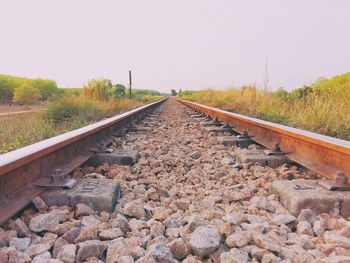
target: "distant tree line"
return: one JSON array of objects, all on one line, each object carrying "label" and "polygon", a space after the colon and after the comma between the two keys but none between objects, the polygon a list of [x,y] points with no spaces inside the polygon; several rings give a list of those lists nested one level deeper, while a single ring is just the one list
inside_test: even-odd
[{"label": "distant tree line", "polygon": [[41,78],[34,79],[24,78],[7,75],[0,74],[0,102],[5,103],[17,102],[18,103],[33,103],[39,100],[46,100],[55,93],[60,92],[55,81],[46,79],[39,79]]}]

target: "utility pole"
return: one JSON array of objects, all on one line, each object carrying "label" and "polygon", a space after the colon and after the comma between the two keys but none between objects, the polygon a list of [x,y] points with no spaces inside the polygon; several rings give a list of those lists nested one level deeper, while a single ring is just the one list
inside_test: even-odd
[{"label": "utility pole", "polygon": [[129,70],[129,97],[131,100],[132,96],[131,90],[132,86],[132,79],[131,70]]},{"label": "utility pole", "polygon": [[269,83],[268,68],[268,59],[266,54],[265,65],[265,89],[268,89]]}]

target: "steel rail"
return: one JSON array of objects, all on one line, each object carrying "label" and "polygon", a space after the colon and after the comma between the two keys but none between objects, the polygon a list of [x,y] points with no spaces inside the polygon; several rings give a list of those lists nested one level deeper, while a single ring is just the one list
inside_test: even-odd
[{"label": "steel rail", "polygon": [[98,122],[31,145],[22,148],[2,155],[0,155],[0,225],[28,205],[34,197],[42,193],[45,190],[33,186],[33,183],[39,179],[50,177],[54,169],[61,169],[64,174],[69,173],[89,159],[93,154],[90,149],[101,143],[106,143],[111,142],[118,130],[128,122],[153,109],[163,103],[166,99],[157,101],[132,110]]},{"label": "steel rail", "polygon": [[330,180],[334,180],[338,171],[344,172],[350,184],[350,142],[335,138],[274,123],[257,119],[207,106],[198,103],[192,102],[177,98],[180,102],[212,117],[216,118],[233,126],[233,130],[239,133],[247,131],[252,140],[268,148],[272,149],[277,142],[280,145],[282,150],[289,159],[313,171]]}]

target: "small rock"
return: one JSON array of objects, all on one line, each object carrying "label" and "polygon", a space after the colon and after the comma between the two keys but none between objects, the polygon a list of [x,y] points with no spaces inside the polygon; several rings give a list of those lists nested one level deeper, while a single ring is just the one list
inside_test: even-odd
[{"label": "small rock", "polygon": [[97,227],[96,225],[92,225],[90,226],[81,228],[81,230],[78,236],[74,239],[74,243],[85,242],[83,241],[97,239]]},{"label": "small rock", "polygon": [[85,227],[93,225],[97,225],[101,224],[101,221],[95,217],[93,216],[85,216],[83,217],[82,218],[81,224],[84,228]]},{"label": "small rock", "polygon": [[54,245],[54,247],[52,253],[53,257],[56,258],[59,252],[63,246],[68,244],[68,242],[64,239],[65,238],[59,237],[56,241]]},{"label": "small rock", "polygon": [[66,233],[62,235],[62,239],[63,238],[70,244],[74,243],[74,241],[79,235],[81,231],[82,230],[78,227],[74,227],[76,228],[73,228],[66,232]]},{"label": "small rock", "polygon": [[248,232],[237,232],[227,237],[226,242],[227,246],[231,248],[236,247],[243,247],[249,244],[252,240],[251,234]]},{"label": "small rock", "polygon": [[147,227],[147,225],[145,221],[136,219],[137,218],[134,218],[129,221],[129,228],[133,231],[140,231],[142,229]]},{"label": "small rock", "polygon": [[190,201],[188,199],[182,198],[183,199],[178,199],[173,202],[179,209],[183,210],[187,210],[190,204]]},{"label": "small rock", "polygon": [[200,158],[202,154],[200,153],[202,152],[196,151],[190,153],[187,155],[193,159],[197,159]]},{"label": "small rock", "polygon": [[35,232],[40,232],[45,230],[48,231],[54,229],[55,226],[59,224],[59,220],[57,216],[53,213],[48,213],[46,214],[41,214],[36,216],[31,219],[29,226],[30,230],[34,231]]},{"label": "small rock", "polygon": [[129,256],[123,256],[119,258],[118,263],[133,263],[134,261],[133,257]]},{"label": "small rock", "polygon": [[63,246],[62,247],[60,251],[57,256],[57,259],[62,261],[65,263],[74,263],[75,261],[76,253],[76,249],[77,249],[76,245],[72,244],[68,244]]},{"label": "small rock", "polygon": [[272,224],[280,225],[284,224],[285,225],[295,222],[297,219],[297,218],[290,214],[276,214],[271,221]]},{"label": "small rock", "polygon": [[31,237],[35,235],[34,233],[30,231],[26,224],[20,219],[18,218],[13,222],[11,226],[13,230],[17,231],[18,235],[18,237]]},{"label": "small rock", "polygon": [[31,239],[29,238],[21,238],[12,237],[9,241],[9,246],[11,247],[15,247],[18,251],[22,252],[26,250],[29,246],[31,242]]},{"label": "small rock", "polygon": [[168,246],[174,258],[180,260],[186,257],[191,252],[190,248],[184,240],[180,238],[176,238],[178,239],[175,239],[169,243],[168,242]]},{"label": "small rock", "polygon": [[33,258],[32,263],[42,263],[47,262],[52,259],[52,257],[50,253],[50,252],[47,251],[43,253],[38,255]]},{"label": "small rock", "polygon": [[236,249],[238,248],[234,248],[229,251],[230,252],[225,252],[220,255],[220,262],[223,263],[244,263],[249,261],[249,257],[247,252],[242,250]]},{"label": "small rock", "polygon": [[173,261],[173,256],[169,248],[166,246],[162,244],[152,244],[148,249],[146,253],[145,258],[152,258],[156,261],[154,262],[167,263],[172,263]]},{"label": "small rock", "polygon": [[258,247],[266,249],[272,252],[276,252],[278,253],[281,249],[281,245],[272,239],[265,235],[260,233],[254,233],[253,235],[253,239],[256,244]]},{"label": "small rock", "polygon": [[48,244],[33,244],[29,246],[25,252],[31,257],[33,257],[37,255],[41,254],[49,250],[50,249],[50,245]]},{"label": "small rock", "polygon": [[78,251],[76,257],[76,261],[80,262],[85,260],[91,257],[100,257],[104,252],[106,248],[106,245],[102,242],[98,240],[89,240],[78,244]]},{"label": "small rock", "polygon": [[197,227],[206,225],[206,221],[201,217],[200,216],[195,214],[196,215],[192,215],[188,220],[188,225],[190,230],[193,231],[197,228]]},{"label": "small rock", "polygon": [[265,253],[262,257],[261,263],[277,263],[281,261],[281,258],[280,258],[276,256],[272,253]]},{"label": "small rock", "polygon": [[243,222],[246,222],[247,218],[246,215],[245,215],[241,213],[235,212],[233,212],[225,216],[225,220],[231,224],[235,225],[240,224]]},{"label": "small rock", "polygon": [[191,236],[189,243],[194,253],[195,254],[201,257],[207,256],[208,255],[219,247],[221,238],[220,235],[215,229],[203,226],[198,226],[195,230]]},{"label": "small rock", "polygon": [[42,240],[42,243],[50,245],[50,248],[53,247],[58,237],[58,235],[53,233],[47,232],[44,236]]},{"label": "small rock", "polygon": [[172,237],[176,238],[179,237],[179,228],[167,228],[165,232],[165,236],[168,237]]},{"label": "small rock", "polygon": [[131,252],[130,252],[128,247],[124,239],[120,238],[112,242],[108,247],[106,261],[106,263],[117,263],[119,258],[123,256],[131,256]]},{"label": "small rock", "polygon": [[302,209],[298,217],[298,221],[305,221],[309,222],[312,226],[315,220],[316,220],[316,216],[315,212],[310,209]]},{"label": "small rock", "polygon": [[99,236],[101,240],[110,240],[123,236],[124,234],[122,230],[118,228],[109,228],[111,229],[107,229],[100,232]]},{"label": "small rock", "polygon": [[350,239],[346,237],[336,233],[330,231],[326,231],[324,234],[324,238],[326,242],[326,243],[335,244],[341,247],[348,249],[350,249]]},{"label": "small rock", "polygon": [[84,216],[88,216],[96,214],[95,213],[95,211],[88,206],[82,203],[78,203],[76,206],[75,215],[77,218]]},{"label": "small rock", "polygon": [[145,211],[143,207],[142,201],[139,199],[132,201],[127,203],[124,207],[123,210],[124,214],[129,215],[127,216],[135,217],[139,219],[146,217],[146,215]]},{"label": "small rock", "polygon": [[233,157],[232,156],[228,156],[226,157],[221,160],[221,164],[226,165],[231,165],[235,163],[235,161]]},{"label": "small rock", "polygon": [[311,224],[307,221],[300,221],[297,226],[297,233],[300,234],[308,235],[312,236],[314,235],[313,232]]},{"label": "small rock", "polygon": [[48,208],[46,204],[41,198],[37,196],[38,197],[35,197],[32,201],[32,202],[36,208],[37,208],[40,213],[44,213],[48,211]]},{"label": "small rock", "polygon": [[251,200],[252,205],[258,208],[266,210],[266,211],[274,213],[276,209],[275,208],[266,197],[254,196]]}]

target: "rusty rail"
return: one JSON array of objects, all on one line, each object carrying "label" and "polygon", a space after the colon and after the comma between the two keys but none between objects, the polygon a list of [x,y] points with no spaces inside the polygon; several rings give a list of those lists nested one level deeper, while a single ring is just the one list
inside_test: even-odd
[{"label": "rusty rail", "polygon": [[142,114],[146,113],[163,103],[166,99],[163,99],[121,114],[64,134],[30,145],[8,153],[0,155],[0,226],[8,219],[28,205],[34,197],[42,193],[45,190],[33,186],[34,182],[42,178],[48,178],[53,173],[54,169],[61,169],[64,175],[68,174],[78,167],[90,158],[93,153],[89,150],[101,142],[107,144],[113,140],[113,135],[116,134],[121,127],[131,120],[136,118]]},{"label": "rusty rail", "polygon": [[233,113],[200,104],[176,98],[177,100],[184,104],[202,112],[207,115],[214,117],[233,126],[233,130],[239,133],[246,131],[252,136],[252,140],[270,149],[277,143],[281,146],[282,151],[287,153],[287,157],[291,160],[313,171],[330,180],[333,180],[339,171],[344,172],[350,183],[350,142],[343,140],[281,125],[249,117],[239,114]]}]

